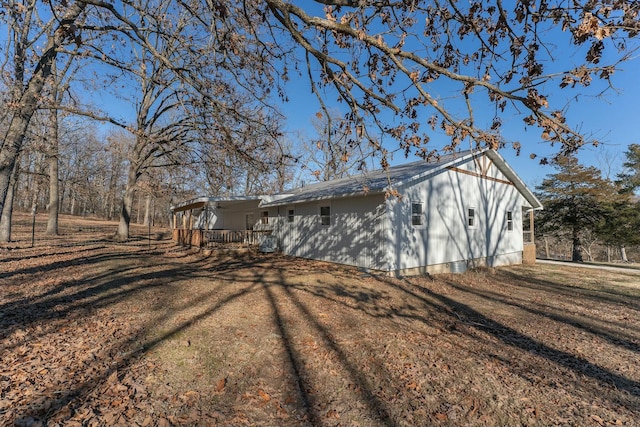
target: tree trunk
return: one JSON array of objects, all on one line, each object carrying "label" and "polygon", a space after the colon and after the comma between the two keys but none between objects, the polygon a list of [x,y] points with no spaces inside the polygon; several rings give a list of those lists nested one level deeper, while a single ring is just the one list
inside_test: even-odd
[{"label": "tree trunk", "polygon": [[606,246],[607,262],[610,263],[611,263],[611,246],[609,245]]},{"label": "tree trunk", "polygon": [[624,245],[622,245],[620,246],[621,260],[622,262],[627,263],[628,261],[628,259],[626,253],[626,249]]},{"label": "tree trunk", "polygon": [[548,239],[545,235],[544,239],[545,245],[545,253],[546,259],[550,259],[551,257],[550,258],[549,246]]},{"label": "tree trunk", "polygon": [[24,108],[24,114],[15,112],[0,151],[0,211],[4,212],[4,206],[12,175],[18,155],[21,149],[25,134],[27,130],[29,122],[35,110],[35,99],[34,99],[32,108]]},{"label": "tree trunk", "polygon": [[[0,212],[2,212],[10,183],[10,178],[18,156],[21,150],[28,127],[32,117],[37,108],[47,78],[51,75],[52,65],[57,55],[57,49],[65,43],[68,36],[67,28],[74,23],[87,6],[86,2],[74,2],[68,9],[64,15],[60,17],[60,27],[53,31],[42,51],[43,52],[36,65],[32,76],[23,90],[19,90],[19,96],[12,101],[16,104],[16,110],[11,114],[10,123],[0,149]],[[23,85],[23,81],[16,81],[14,85]]]},{"label": "tree trunk", "polygon": [[48,219],[46,233],[48,235],[58,235],[59,193],[58,142],[58,119],[57,110],[51,110],[50,119],[51,120],[50,127],[51,131],[50,146],[47,160],[49,169],[49,191],[48,214]]},{"label": "tree trunk", "polygon": [[17,163],[11,175],[11,179],[0,218],[0,242],[11,242],[11,232],[13,203],[16,187],[17,189],[19,163]]},{"label": "tree trunk", "polygon": [[77,193],[73,189],[71,190],[70,191],[71,202],[70,207],[70,213],[71,215],[75,215],[76,213],[76,197]]},{"label": "tree trunk", "polygon": [[145,204],[145,210],[143,226],[147,226],[151,223],[150,222],[151,207],[152,197],[150,193],[146,195]]},{"label": "tree trunk", "polygon": [[118,228],[115,236],[118,241],[126,241],[129,237],[129,228],[131,220],[131,213],[136,184],[140,174],[137,171],[137,167],[133,163],[130,165],[127,182],[125,189]]},{"label": "tree trunk", "polygon": [[572,242],[573,246],[572,251],[572,262],[583,262],[582,253],[582,246],[580,238],[577,229],[573,230]]}]

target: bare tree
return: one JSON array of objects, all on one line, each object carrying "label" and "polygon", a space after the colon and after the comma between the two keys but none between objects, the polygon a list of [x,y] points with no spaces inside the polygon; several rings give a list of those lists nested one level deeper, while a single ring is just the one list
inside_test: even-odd
[{"label": "bare tree", "polygon": [[13,203],[19,175],[19,163],[17,163],[12,172],[10,179],[10,185],[7,192],[6,202],[1,213],[0,211],[0,242],[9,242],[13,239],[11,238],[12,228],[12,217]]},{"label": "bare tree", "polygon": [[[500,133],[502,119],[507,113],[519,115],[527,126],[540,127],[542,139],[556,145],[560,153],[572,152],[586,143],[598,144],[595,140],[576,131],[566,120],[565,100],[554,100],[545,93],[550,84],[581,91],[600,78],[607,88],[619,62],[629,59],[638,45],[634,40],[640,29],[640,5],[636,2],[576,2],[552,4],[546,1],[505,3],[500,0],[480,2],[364,0],[318,0],[301,3],[283,0],[266,0],[262,2],[244,1],[241,7],[252,7],[270,29],[257,28],[254,35],[264,40],[264,34],[274,35],[269,46],[276,46],[274,56],[289,56],[288,64],[297,64],[294,55],[304,58],[314,91],[323,101],[329,88],[350,108],[354,120],[373,120],[384,133],[398,140],[401,147],[424,157],[435,154],[428,143],[430,131],[441,130],[451,138],[446,150],[453,150],[464,140],[497,148],[509,142]],[[582,63],[567,65],[557,60],[568,54],[562,41],[573,44],[584,59]],[[441,83],[456,89],[459,96],[446,98],[440,95]],[[385,112],[394,113],[397,125],[389,126]],[[385,154],[374,138],[369,138],[372,145]],[[236,15],[236,11],[228,11],[230,18]],[[303,55],[291,47],[301,48]],[[518,141],[510,141],[518,148]]]},{"label": "bare tree", "polygon": [[[169,82],[173,79],[198,94],[199,102],[207,105],[207,121],[214,125],[225,150],[237,151],[239,158],[251,153],[246,140],[236,139],[239,124],[263,131],[269,114],[256,112],[267,110],[275,97],[286,100],[286,82],[295,74],[308,77],[325,116],[328,99],[338,99],[349,109],[346,118],[361,128],[363,137],[387,166],[387,154],[378,137],[382,133],[397,140],[401,149],[429,158],[438,154],[438,150],[451,151],[467,140],[473,146],[501,147],[509,143],[519,150],[519,142],[506,140],[500,131],[505,114],[520,116],[526,126],[540,127],[542,139],[554,144],[563,155],[598,141],[577,131],[567,119],[563,101],[549,96],[552,83],[568,91],[607,90],[619,63],[629,59],[637,45],[640,15],[640,3],[597,1],[552,4],[546,1],[505,4],[502,0],[467,2],[420,0],[311,0],[304,2],[281,0],[202,1],[133,0],[116,3],[99,0],[50,1],[36,0],[6,0],[1,18],[7,25],[9,36],[2,65],[9,97],[7,123],[0,147],[0,209],[4,206],[11,175],[33,115],[40,106],[43,91],[58,55],[74,54],[80,61],[98,60],[131,74],[133,53],[143,52],[168,74],[152,84],[175,89]],[[131,127],[147,148],[165,139],[160,121],[146,118],[148,123]],[[562,41],[573,44],[584,60],[564,68],[558,57],[567,53]],[[451,140],[446,147],[435,147],[428,143],[433,132],[444,132]],[[143,164],[136,164],[130,172],[133,183]],[[458,96],[442,96],[443,87],[455,90]],[[95,67],[96,76],[102,77],[102,67]],[[192,116],[175,114],[176,121]],[[100,83],[98,90],[110,85],[108,81]],[[150,158],[140,149],[140,159]],[[113,122],[110,116],[94,117]],[[160,127],[148,128],[151,121]],[[112,46],[128,46],[116,51]],[[222,120],[233,115],[234,121]]]},{"label": "bare tree", "polygon": [[[54,6],[49,22],[42,22],[38,13],[40,4],[37,0],[7,1],[7,13],[2,15],[7,22],[10,36],[9,45],[6,51],[7,57],[11,57],[11,79],[9,87],[11,98],[9,105],[11,109],[9,123],[0,147],[0,212],[4,206],[10,178],[32,117],[38,108],[43,89],[52,72],[52,66],[56,58],[58,49],[66,43],[73,42],[76,37],[76,22],[85,10],[87,4],[79,1]],[[6,60],[3,69],[8,65]]]},{"label": "bare tree", "polygon": [[324,181],[346,177],[363,168],[365,160],[373,154],[364,150],[367,146],[363,144],[363,126],[341,116],[336,110],[327,110],[326,115],[319,112],[313,122],[317,136],[309,140],[305,145],[306,149],[301,161],[303,165],[317,180]]}]

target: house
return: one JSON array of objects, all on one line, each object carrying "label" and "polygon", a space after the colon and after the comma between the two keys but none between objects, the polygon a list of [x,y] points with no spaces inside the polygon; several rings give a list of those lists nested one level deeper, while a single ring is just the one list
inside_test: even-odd
[{"label": "house", "polygon": [[[433,162],[420,161],[370,172],[357,176],[305,186],[286,193],[252,198],[225,199],[207,198],[197,199],[174,207],[174,229],[177,223],[176,214],[181,212],[185,224],[185,212],[190,211],[192,224],[183,226],[183,234],[195,229],[243,230],[236,240],[256,241],[256,235],[270,234],[275,237],[282,252],[292,256],[329,261],[397,275],[458,271],[477,266],[496,266],[535,261],[532,211],[543,208],[541,203],[499,154],[491,149],[465,151],[446,155]],[[525,228],[530,238],[525,241]]]}]

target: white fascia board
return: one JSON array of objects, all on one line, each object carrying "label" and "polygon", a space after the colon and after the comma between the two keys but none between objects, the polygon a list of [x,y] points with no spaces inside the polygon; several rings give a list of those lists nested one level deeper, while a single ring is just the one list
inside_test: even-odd
[{"label": "white fascia board", "polygon": [[[398,182],[392,185],[395,188],[406,186],[413,182],[436,174],[455,163],[464,162],[489,150],[491,150],[487,148],[476,150],[461,156],[452,158],[450,161],[443,163],[432,169],[427,170],[423,172],[413,176],[406,180]],[[388,190],[389,186],[385,189]]]},{"label": "white fascia board", "polygon": [[529,203],[532,210],[542,210],[543,206],[541,202],[518,175],[497,151],[493,150],[488,150],[487,153],[488,157],[492,160],[505,175],[516,187]]}]

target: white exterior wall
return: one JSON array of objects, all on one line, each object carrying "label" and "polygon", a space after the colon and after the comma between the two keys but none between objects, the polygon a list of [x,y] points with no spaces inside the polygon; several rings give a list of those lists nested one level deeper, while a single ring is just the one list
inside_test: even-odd
[{"label": "white exterior wall", "polygon": [[[406,271],[427,266],[442,265],[462,261],[471,261],[470,265],[501,265],[521,262],[523,246],[522,233],[522,207],[528,204],[515,186],[503,181],[508,181],[495,166],[486,163],[481,165],[472,161],[456,167],[474,174],[480,174],[484,171],[489,179],[450,169],[443,170],[437,175],[398,189],[403,197],[399,199],[391,199],[387,202],[389,215],[385,226],[388,246],[387,271]],[[413,226],[411,219],[411,205],[413,201],[423,203],[424,210],[423,226]],[[467,227],[467,208],[475,208],[475,228]],[[507,230],[507,210],[512,212],[513,230]]]},{"label": "white exterior wall", "polygon": [[222,224],[223,222],[222,218],[215,207],[208,207],[202,210],[199,215],[195,218],[193,228],[196,229],[204,229],[206,230],[221,229],[223,228]]},{"label": "white exterior wall", "polygon": [[[258,208],[258,201],[246,201],[248,202],[235,203],[218,208],[215,206],[207,206],[198,216],[194,218],[194,229],[221,230],[246,230],[248,227],[254,229],[267,229],[275,223],[277,216],[277,208]],[[261,216],[263,211],[269,211],[269,217],[268,224],[262,224]],[[249,218],[250,224],[247,223]]]},{"label": "white exterior wall", "polygon": [[[352,197],[322,201],[300,203],[293,205],[280,207],[277,233],[282,251],[286,254],[304,258],[316,259],[351,265],[369,269],[381,269],[383,265],[383,218],[385,203],[383,194],[363,197]],[[331,206],[331,225],[325,226],[320,223],[320,206]],[[290,209],[294,210],[294,222],[288,222],[288,214]]]}]

